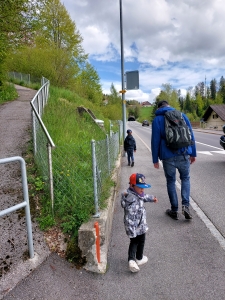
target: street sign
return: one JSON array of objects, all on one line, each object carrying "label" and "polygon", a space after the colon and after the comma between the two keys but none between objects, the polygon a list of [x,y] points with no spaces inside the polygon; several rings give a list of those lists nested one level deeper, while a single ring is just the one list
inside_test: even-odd
[{"label": "street sign", "polygon": [[125,73],[126,77],[126,90],[134,90],[139,89],[139,71],[129,71]]}]

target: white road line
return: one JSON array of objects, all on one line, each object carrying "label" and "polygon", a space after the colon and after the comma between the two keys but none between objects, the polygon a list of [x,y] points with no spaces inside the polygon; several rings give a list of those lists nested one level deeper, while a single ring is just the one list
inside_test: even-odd
[{"label": "white road line", "polygon": [[225,154],[225,150],[221,150],[223,151],[210,151],[213,153]]},{"label": "white road line", "polygon": [[[221,247],[225,250],[225,239],[223,236],[210,220],[201,209],[190,196],[190,204],[194,210],[210,231],[211,233],[219,243]],[[151,152],[151,150],[143,140],[135,133],[135,138],[136,136],[140,139],[150,152]],[[179,190],[181,190],[181,186],[179,182],[177,181],[176,180],[176,185]],[[160,160],[159,162],[162,168],[162,163]],[[216,148],[216,147],[211,146],[211,147]],[[218,147],[217,149],[219,149]]]},{"label": "white road line", "polygon": [[207,151],[197,151],[198,155],[199,153],[209,155],[213,155],[211,152]]},{"label": "white road line", "polygon": [[[195,143],[207,146],[213,148],[220,150],[221,150],[221,148],[213,146],[199,142],[195,141]],[[222,151],[223,151],[223,150],[222,149]]]}]

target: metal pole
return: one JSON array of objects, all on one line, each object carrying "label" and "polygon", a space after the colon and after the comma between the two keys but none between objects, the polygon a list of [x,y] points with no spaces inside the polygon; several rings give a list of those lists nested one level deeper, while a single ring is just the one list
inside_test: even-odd
[{"label": "metal pole", "polygon": [[93,140],[91,141],[92,153],[92,160],[93,176],[94,194],[95,210],[95,215],[92,217],[98,217],[96,218],[100,217],[98,202],[98,198],[97,185],[97,181],[96,166],[97,168],[96,164],[95,149],[95,140]]},{"label": "metal pole", "polygon": [[32,233],[32,228],[30,212],[29,199],[28,187],[27,182],[26,166],[25,162],[23,158],[18,156],[14,156],[16,157],[4,158],[6,159],[0,159],[0,164],[8,163],[10,162],[19,161],[20,163],[21,168],[22,180],[23,194],[24,202],[13,206],[2,211],[0,211],[0,217],[5,215],[6,214],[13,212],[20,208],[25,207],[26,223],[28,239],[28,244],[29,254],[31,259],[34,258],[33,238]]},{"label": "metal pole", "polygon": [[[124,76],[124,57],[123,40],[123,29],[122,12],[122,0],[120,0],[120,31],[121,49],[121,77],[122,89],[121,94],[122,92],[122,103],[123,121],[123,140],[125,139],[126,135],[126,108],[125,93]],[[124,151],[123,156],[125,156],[125,152]]]},{"label": "metal pole", "polygon": [[107,133],[106,135],[106,139],[107,153],[108,168],[108,173],[110,177],[110,172],[111,168],[110,163],[110,151],[109,147],[110,149],[109,144],[109,137]]},{"label": "metal pole", "polygon": [[52,151],[51,151],[52,149],[50,143],[47,144],[48,152],[48,160],[49,176],[50,192],[51,203],[52,207],[52,213],[54,217],[54,194],[53,177],[52,160]]}]

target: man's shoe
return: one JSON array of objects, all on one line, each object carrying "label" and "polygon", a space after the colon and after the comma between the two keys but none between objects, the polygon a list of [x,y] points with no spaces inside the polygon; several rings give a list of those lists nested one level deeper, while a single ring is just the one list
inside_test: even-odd
[{"label": "man's shoe", "polygon": [[129,268],[131,272],[138,272],[140,270],[137,264],[134,260],[130,260],[129,263]]},{"label": "man's shoe", "polygon": [[170,216],[172,219],[177,220],[179,219],[179,215],[178,212],[172,211],[171,209],[167,209],[166,212],[166,214]]},{"label": "man's shoe", "polygon": [[134,162],[132,162],[131,165],[132,168],[134,166]]},{"label": "man's shoe", "polygon": [[136,258],[136,262],[138,266],[141,265],[145,264],[146,262],[147,264],[148,258],[149,257],[143,256],[141,260],[137,260]]},{"label": "man's shoe", "polygon": [[185,219],[192,219],[192,215],[190,214],[189,207],[187,206],[182,206],[182,213],[185,217]]},{"label": "man's shoe", "polygon": [[128,166],[130,166],[130,163],[128,163]]}]

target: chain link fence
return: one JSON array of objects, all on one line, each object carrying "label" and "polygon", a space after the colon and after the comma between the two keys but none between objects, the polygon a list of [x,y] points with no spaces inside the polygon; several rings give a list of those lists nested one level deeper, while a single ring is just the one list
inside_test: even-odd
[{"label": "chain link fence", "polygon": [[[100,216],[99,210],[104,206],[105,194],[106,196],[105,190],[108,186],[111,176],[113,170],[120,151],[120,136],[119,131],[111,135],[106,137],[106,139],[99,141],[94,140],[90,141],[82,142],[82,145],[75,144],[57,145],[52,153],[53,169],[54,195],[54,212],[65,221],[69,216],[79,218],[79,216],[76,216],[76,211],[81,211],[80,208],[83,207],[85,212],[89,215]],[[64,226],[66,226],[66,222],[64,222]]]},{"label": "chain link fence", "polygon": [[28,84],[35,83],[42,84],[42,79],[37,77],[30,74],[25,74],[18,72],[16,72],[12,71],[14,72],[9,72],[8,75],[11,79],[12,78],[18,80],[22,82],[24,82]]},{"label": "chain link fence", "polygon": [[115,167],[116,160],[120,151],[120,141],[119,132],[110,134],[112,135],[110,136],[107,135],[105,140],[97,141],[92,140],[91,145],[92,143],[92,155],[93,177],[94,192],[95,208],[95,216],[99,218],[99,201],[104,194],[104,187],[111,176],[112,171]]},{"label": "chain link fence", "polygon": [[[110,121],[110,135],[106,135],[106,139],[99,141],[84,141],[80,144],[73,144],[55,145],[50,136],[41,118],[44,112],[44,108],[48,100],[50,82],[44,78],[42,80],[42,86],[31,101],[32,111],[33,139],[34,155],[40,174],[44,181],[47,198],[51,198],[51,206],[52,212],[64,221],[64,230],[70,230],[65,226],[71,226],[73,221],[78,222],[83,216],[77,215],[76,211],[83,211],[89,215],[99,216],[99,210],[103,204],[106,196],[106,190],[110,181],[113,170],[120,151],[120,145],[122,137],[123,127],[122,121]],[[23,73],[20,77],[24,78],[26,77]]]}]

